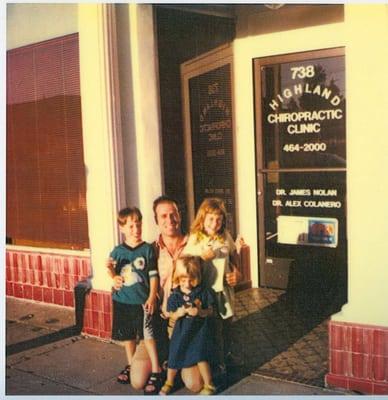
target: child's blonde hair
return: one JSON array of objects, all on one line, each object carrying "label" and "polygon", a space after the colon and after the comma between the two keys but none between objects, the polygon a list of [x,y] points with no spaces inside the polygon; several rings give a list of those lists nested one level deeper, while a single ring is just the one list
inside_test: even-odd
[{"label": "child's blonde hair", "polygon": [[218,214],[223,216],[221,228],[217,233],[220,238],[223,238],[226,227],[226,209],[224,203],[221,199],[217,198],[206,198],[202,203],[199,208],[190,229],[190,233],[197,235],[197,239],[200,239],[201,234],[205,234],[204,226],[204,222],[206,214],[211,213]]},{"label": "child's blonde hair", "polygon": [[[194,256],[182,256],[177,259],[176,264],[177,262],[177,267],[174,274],[173,281],[173,285],[179,285],[179,281],[182,276],[187,276],[191,281],[193,288],[201,283],[201,269],[200,265],[199,258]],[[178,262],[182,263],[180,268]]]}]

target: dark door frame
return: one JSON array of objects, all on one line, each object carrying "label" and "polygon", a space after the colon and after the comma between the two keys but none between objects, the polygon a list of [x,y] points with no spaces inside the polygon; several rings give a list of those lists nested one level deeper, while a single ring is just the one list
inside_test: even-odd
[{"label": "dark door frame", "polygon": [[344,47],[338,47],[334,48],[294,53],[285,54],[253,59],[254,89],[255,125],[256,159],[256,177],[257,199],[257,224],[259,259],[259,287],[267,286],[264,270],[266,256],[265,251],[265,224],[264,195],[264,175],[269,172],[275,173],[284,172],[306,172],[323,171],[338,172],[342,171],[346,172],[346,168],[293,168],[273,169],[269,170],[264,168],[263,145],[262,116],[261,102],[262,96],[262,84],[260,71],[262,67],[274,64],[302,61],[329,57],[342,56],[346,55]]}]

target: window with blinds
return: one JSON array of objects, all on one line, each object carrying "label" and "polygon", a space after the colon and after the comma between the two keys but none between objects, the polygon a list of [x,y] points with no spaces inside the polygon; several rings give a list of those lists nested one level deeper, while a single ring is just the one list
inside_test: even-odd
[{"label": "window with blinds", "polygon": [[78,33],[7,51],[7,185],[6,228],[7,242],[13,244],[72,249],[89,248],[86,203],[85,169],[83,155],[79,66]]}]

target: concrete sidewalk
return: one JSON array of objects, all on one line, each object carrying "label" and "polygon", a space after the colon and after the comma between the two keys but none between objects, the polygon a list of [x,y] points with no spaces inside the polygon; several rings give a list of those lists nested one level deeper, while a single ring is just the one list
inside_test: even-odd
[{"label": "concrete sidewalk", "polygon": [[[82,336],[74,331],[74,311],[66,308],[7,297],[7,315],[6,338],[7,342],[6,377],[6,395],[142,395],[142,391],[135,391],[128,385],[121,385],[116,382],[116,375],[125,364],[125,353],[120,345]],[[223,395],[341,395],[354,393],[330,390],[261,376],[254,373],[247,376],[221,393]],[[190,395],[186,389],[180,389],[174,395]]]}]

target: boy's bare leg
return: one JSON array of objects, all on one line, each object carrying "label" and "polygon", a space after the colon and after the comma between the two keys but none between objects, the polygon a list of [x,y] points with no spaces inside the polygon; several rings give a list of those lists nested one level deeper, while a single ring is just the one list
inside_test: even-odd
[{"label": "boy's bare leg", "polygon": [[128,362],[128,365],[132,365],[133,356],[134,356],[136,349],[136,340],[127,340],[129,341],[124,341],[124,345]]},{"label": "boy's bare leg", "polygon": [[205,385],[211,385],[213,384],[212,379],[211,370],[208,362],[204,361],[197,363],[199,371],[203,379]]},{"label": "boy's bare leg", "polygon": [[154,339],[144,339],[144,342],[151,361],[152,372],[155,373],[161,372],[161,367],[160,369],[159,363],[156,345],[156,343]]},{"label": "boy's bare leg", "polygon": [[135,340],[127,340],[122,342],[123,346],[125,350],[127,361],[127,365],[124,370],[120,372],[120,373],[117,377],[117,381],[120,383],[130,383],[130,369],[132,365],[133,356],[135,352],[136,348],[136,344]]},{"label": "boy's bare leg", "polygon": [[195,393],[199,392],[202,388],[204,383],[199,369],[197,365],[195,365],[195,366],[187,368],[183,368],[181,371],[181,376],[186,388]]}]

